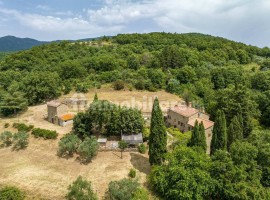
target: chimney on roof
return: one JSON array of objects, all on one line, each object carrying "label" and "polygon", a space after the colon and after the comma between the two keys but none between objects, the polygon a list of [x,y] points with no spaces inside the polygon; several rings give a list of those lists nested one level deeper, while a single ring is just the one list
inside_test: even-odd
[{"label": "chimney on roof", "polygon": [[203,106],[199,108],[199,110],[201,113],[205,113],[205,108]]}]

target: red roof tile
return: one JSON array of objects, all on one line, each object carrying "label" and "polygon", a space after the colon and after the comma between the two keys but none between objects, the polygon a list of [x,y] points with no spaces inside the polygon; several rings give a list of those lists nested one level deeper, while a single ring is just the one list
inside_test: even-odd
[{"label": "red roof tile", "polygon": [[189,107],[185,105],[180,105],[182,106],[176,106],[170,109],[171,111],[172,109],[172,111],[184,116],[188,117],[193,115],[199,112],[200,111],[194,108],[190,107]]},{"label": "red roof tile", "polygon": [[64,121],[72,120],[74,117],[74,115],[69,113],[68,113],[66,114],[65,114],[59,117],[61,119]]},{"label": "red roof tile", "polygon": [[213,126],[214,124],[215,123],[209,120],[198,118],[194,118],[196,119],[192,119],[188,121],[188,125],[192,126],[193,128],[197,119],[198,122],[199,123],[203,122],[204,128],[207,129]]}]

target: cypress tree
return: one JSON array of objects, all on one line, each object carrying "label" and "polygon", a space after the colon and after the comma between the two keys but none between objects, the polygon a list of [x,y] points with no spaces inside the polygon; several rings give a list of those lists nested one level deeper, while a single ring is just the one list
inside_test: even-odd
[{"label": "cypress tree", "polygon": [[205,129],[202,121],[199,126],[199,139],[198,146],[202,147],[206,153],[207,147],[205,132]]},{"label": "cypress tree", "polygon": [[237,140],[239,140],[243,139],[243,129],[241,123],[239,121],[239,116],[237,115],[236,117],[235,115],[231,122],[229,127],[228,128],[228,138],[227,145],[228,149],[230,148],[231,144]]},{"label": "cypress tree", "polygon": [[199,137],[199,127],[198,122],[196,119],[194,127],[191,134],[191,138],[189,142],[188,146],[196,146],[198,145]]},{"label": "cypress tree", "polygon": [[192,131],[191,140],[190,138],[189,146],[195,146],[202,147],[202,148],[205,152],[207,149],[206,139],[205,135],[205,131],[204,126],[202,122],[199,125],[197,120],[196,119],[194,127]]},{"label": "cypress tree", "polygon": [[211,154],[212,156],[215,152],[216,151],[220,149],[223,150],[227,150],[227,133],[226,120],[224,112],[220,110],[218,110],[213,130],[213,135],[211,143]]},{"label": "cypress tree", "polygon": [[149,161],[151,165],[157,165],[161,164],[164,160],[166,151],[167,151],[167,139],[166,128],[164,122],[163,115],[161,109],[159,105],[159,102],[157,98],[155,98],[152,110],[151,125],[150,125],[149,146]]}]

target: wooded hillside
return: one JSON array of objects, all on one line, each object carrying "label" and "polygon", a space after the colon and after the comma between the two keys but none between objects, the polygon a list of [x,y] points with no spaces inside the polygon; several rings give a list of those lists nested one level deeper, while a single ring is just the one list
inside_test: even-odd
[{"label": "wooded hillside", "polygon": [[239,106],[248,111],[251,119],[254,123],[259,122],[266,126],[270,125],[268,118],[270,111],[270,103],[268,99],[270,91],[270,74],[268,70],[270,66],[270,49],[251,46],[231,41],[223,38],[195,33],[185,34],[155,33],[147,34],[123,34],[112,37],[104,37],[97,40],[86,42],[63,42],[44,45],[5,56],[0,65],[0,81],[1,85],[0,106],[2,114],[7,115],[25,109],[25,104],[34,105],[57,97],[64,93],[68,93],[73,89],[79,92],[87,92],[89,88],[98,87],[105,83],[113,83],[116,90],[121,88],[155,91],[161,89],[180,95],[187,101],[194,101],[196,107],[204,107],[214,120],[217,109],[223,109],[229,121],[231,120]]}]

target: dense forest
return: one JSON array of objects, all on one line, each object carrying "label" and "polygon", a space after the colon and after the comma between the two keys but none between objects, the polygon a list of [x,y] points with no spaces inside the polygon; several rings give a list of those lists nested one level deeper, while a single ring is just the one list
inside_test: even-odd
[{"label": "dense forest", "polygon": [[[191,134],[191,138],[188,142],[182,141],[178,144],[173,144],[168,153],[162,148],[162,157],[151,160],[152,168],[149,178],[149,183],[155,193],[165,199],[270,199],[270,193],[270,147],[270,133],[268,129],[270,124],[270,49],[246,45],[218,37],[194,33],[186,34],[152,33],[148,34],[123,34],[112,37],[105,37],[91,41],[70,42],[66,41],[39,46],[28,50],[1,56],[0,61],[0,114],[7,116],[22,112],[30,105],[36,105],[58,97],[71,91],[85,92],[94,87],[99,88],[104,84],[110,83],[115,90],[128,89],[155,91],[163,89],[180,96],[187,102],[192,101],[195,107],[205,109],[215,123],[211,148],[211,156],[205,154],[205,139],[200,136],[205,134],[201,124],[197,124]],[[86,113],[78,114],[74,121],[73,131],[81,138],[95,125],[100,129],[105,125],[105,134],[113,135],[121,129],[130,132],[130,125],[140,131],[144,128],[143,121],[139,112],[135,110],[123,110],[113,106],[111,113],[96,112],[95,107],[110,104],[106,101],[100,101],[96,98]],[[158,111],[155,115],[155,123],[151,123],[151,133],[160,136],[159,132],[166,133],[162,113]],[[175,137],[184,138],[183,134],[174,129],[172,133]],[[151,147],[151,156],[161,155],[155,152],[157,148]],[[132,116],[132,118],[124,117],[119,116]]]},{"label": "dense forest", "polygon": [[0,106],[2,115],[10,115],[26,109],[28,105],[38,104],[57,97],[74,89],[79,92],[86,92],[91,88],[95,87],[99,88],[104,83],[116,83],[115,89],[122,89],[121,84],[130,89],[155,91],[161,89],[180,95],[187,101],[193,101],[196,107],[204,107],[214,120],[217,109],[223,109],[229,122],[240,107],[246,116],[253,125],[259,125],[270,126],[269,116],[270,112],[270,73],[268,69],[270,65],[270,48],[260,48],[235,42],[222,38],[195,33],[185,34],[151,33],[149,34],[121,34],[111,38],[105,37],[94,41],[84,42],[67,42],[53,43],[32,48],[32,49],[6,55],[0,62]]}]

